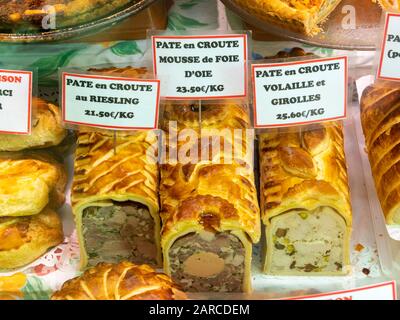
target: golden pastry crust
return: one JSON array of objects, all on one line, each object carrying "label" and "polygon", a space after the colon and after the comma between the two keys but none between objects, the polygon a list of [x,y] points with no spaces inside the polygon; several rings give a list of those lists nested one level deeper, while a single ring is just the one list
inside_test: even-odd
[{"label": "golden pastry crust", "polygon": [[[245,130],[242,135],[239,139],[243,152],[237,154],[237,158],[232,159],[232,164],[224,162],[228,155],[223,152],[224,142],[222,138],[220,152],[212,159],[218,163],[213,164],[210,158],[196,162],[192,158],[189,163],[184,164],[171,161],[161,165],[161,177],[160,196],[162,207],[163,226],[162,231],[162,244],[168,242],[184,229],[193,227],[206,220],[210,227],[218,231],[237,229],[244,231],[254,242],[258,242],[260,235],[259,211],[253,171],[251,146],[248,141],[240,138],[245,137]],[[237,141],[232,141],[232,133],[235,128],[244,130],[250,127],[250,123],[246,108],[236,104],[218,104],[202,107],[201,137],[211,136],[219,130],[225,130],[227,143],[234,147]],[[166,105],[162,127],[165,132],[169,132],[168,122],[177,120],[177,132],[182,132],[183,128],[191,129],[200,134],[198,123],[198,113],[195,105],[178,106]],[[168,149],[169,154],[173,154],[173,147],[169,144]],[[209,219],[207,213],[211,213],[214,219]],[[181,143],[177,146],[178,150],[185,142]],[[171,130],[168,135],[174,134]]]},{"label": "golden pastry crust", "polygon": [[342,127],[340,123],[330,123],[326,125],[323,124],[304,129],[294,128],[274,130],[260,135],[260,143],[261,191],[262,217],[264,222],[267,226],[272,218],[290,210],[303,208],[311,211],[322,206],[332,207],[345,219],[348,227],[352,226],[352,215],[345,157]]},{"label": "golden pastry crust", "polygon": [[163,274],[157,273],[150,267],[146,265],[139,266],[129,262],[122,262],[118,264],[99,263],[96,267],[89,269],[81,276],[68,281],[63,285],[61,289],[53,294],[52,300],[186,300],[186,295],[175,286],[170,278]]},{"label": "golden pastry crust", "polygon": [[361,101],[361,120],[365,138],[367,150],[378,196],[388,224],[400,224],[400,168],[399,164],[400,156],[400,86],[389,86],[385,84],[376,84],[365,89]]},{"label": "golden pastry crust", "polygon": [[0,216],[16,217],[17,216],[25,216],[39,214],[47,206],[56,209],[64,203],[65,197],[64,193],[67,177],[62,165],[52,160],[41,157],[37,157],[26,155],[20,157],[16,157],[12,154],[8,155],[2,155],[0,158]]},{"label": "golden pastry crust", "polygon": [[389,11],[393,11],[398,12],[400,11],[400,1],[398,0],[378,0],[379,3],[382,7],[383,8]]},{"label": "golden pastry crust", "polygon": [[264,271],[271,274],[282,275],[344,275],[350,271],[350,238],[352,227],[352,214],[344,148],[344,139],[341,123],[329,123],[302,127],[294,127],[282,129],[274,129],[260,135],[259,139],[261,182],[262,219],[266,227],[266,247],[264,253]]},{"label": "golden pastry crust", "polygon": [[60,244],[63,240],[63,234],[61,221],[58,215],[52,209],[46,208],[40,213],[32,216],[22,217],[0,217],[0,269],[12,269],[21,267],[32,262],[41,256],[50,248]]},{"label": "golden pastry crust", "polygon": [[59,145],[67,135],[67,131],[63,127],[61,113],[58,107],[39,98],[33,98],[32,107],[33,105],[32,124],[32,131],[30,135],[22,135],[0,134],[0,151],[18,151],[26,149],[41,148],[45,148]]},{"label": "golden pastry crust", "polygon": [[251,14],[256,16],[260,19],[273,23],[281,27],[295,31],[304,33],[308,35],[314,35],[320,32],[322,30],[317,25],[325,20],[330,13],[338,6],[341,0],[234,0],[238,5],[243,7]]},{"label": "golden pastry crust", "polygon": [[81,249],[81,267],[84,268],[87,264],[87,255],[84,245],[82,230],[82,214],[84,209],[91,206],[95,206],[105,200],[124,201],[134,201],[145,205],[149,210],[154,221],[155,241],[157,248],[157,259],[161,264],[161,251],[159,241],[160,226],[158,196],[157,136],[154,131],[140,131],[128,134],[121,132],[116,132],[116,139],[113,138],[113,132],[104,130],[99,132],[81,131],[78,136],[78,146],[76,150],[74,180],[72,190],[72,201]]},{"label": "golden pastry crust", "polygon": [[106,68],[102,68],[98,69],[96,68],[92,68],[87,71],[92,72],[94,72],[103,74],[109,76],[119,76],[133,78],[141,78],[147,74],[147,68],[144,67],[140,68],[135,68],[128,66],[127,67],[121,68],[112,67]]}]

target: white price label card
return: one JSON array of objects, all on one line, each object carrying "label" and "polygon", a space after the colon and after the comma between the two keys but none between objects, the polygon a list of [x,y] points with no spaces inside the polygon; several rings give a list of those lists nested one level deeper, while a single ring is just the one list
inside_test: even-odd
[{"label": "white price label card", "polygon": [[362,287],[353,289],[334,292],[300,297],[285,299],[288,300],[397,300],[396,285],[396,281],[391,281],[389,282],[381,283],[369,286]]},{"label": "white price label card", "polygon": [[13,134],[30,134],[31,130],[32,94],[32,85],[33,73],[29,71],[5,70],[0,70],[0,133]]},{"label": "white price label card", "polygon": [[90,126],[102,128],[119,130],[153,129],[157,129],[160,98],[160,81],[148,79],[133,79],[121,77],[114,77],[95,75],[79,74],[62,72],[62,99],[63,119],[66,124]]},{"label": "white price label card", "polygon": [[377,78],[383,80],[389,80],[400,81],[400,14],[388,13],[386,16],[384,34],[381,53],[380,60],[378,68],[378,73]]},{"label": "white price label card", "polygon": [[204,99],[227,98],[243,98],[247,96],[247,68],[248,42],[246,33],[235,35],[180,36],[152,36],[153,59],[154,73],[162,82],[161,95],[167,99]]},{"label": "white price label card", "polygon": [[281,63],[253,64],[251,70],[252,74],[254,115],[255,119],[255,128],[263,128],[282,127],[342,119],[346,117],[348,86],[348,57],[343,57],[328,58]]}]

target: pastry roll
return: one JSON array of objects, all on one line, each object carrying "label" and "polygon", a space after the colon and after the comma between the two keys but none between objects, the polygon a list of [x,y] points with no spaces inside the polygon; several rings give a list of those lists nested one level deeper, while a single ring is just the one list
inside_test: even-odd
[{"label": "pastry roll", "polygon": [[34,98],[32,104],[33,108],[32,117],[32,130],[30,135],[22,135],[0,134],[0,151],[18,151],[26,149],[43,148],[59,145],[67,135],[67,131],[63,127],[61,113],[58,107],[39,98]]},{"label": "pastry roll", "polygon": [[264,272],[276,275],[340,275],[348,273],[350,262],[350,241],[352,226],[352,215],[344,150],[344,139],[341,124],[337,123],[315,125],[311,127],[276,129],[260,134],[259,141],[261,184],[262,217],[266,230],[266,251],[264,255]]},{"label": "pastry roll", "polygon": [[252,243],[258,243],[260,235],[260,221],[256,187],[254,182],[253,161],[253,137],[245,131],[251,125],[246,107],[235,104],[215,104],[201,107],[201,124],[199,120],[199,108],[195,105],[166,105],[162,127],[165,133],[166,149],[162,156],[160,194],[163,225],[161,237],[164,261],[164,271],[186,291],[207,292],[238,292],[251,290],[251,269]]},{"label": "pastry roll", "polygon": [[63,236],[62,225],[59,216],[51,208],[45,208],[41,213],[30,216],[18,217],[0,217],[0,270],[9,269],[21,267],[34,261],[42,255],[50,248],[60,244],[63,240]]},{"label": "pastry roll", "polygon": [[335,8],[339,5],[342,0],[314,0],[312,1],[298,0],[235,0],[239,6],[244,7],[249,13],[254,15],[261,19],[281,27],[309,35],[314,35],[320,32],[321,30],[318,25],[324,21]]},{"label": "pastry roll", "polygon": [[114,140],[113,132],[105,131],[91,132],[81,130],[78,136],[78,144],[75,157],[75,171],[72,192],[72,201],[78,233],[81,252],[81,267],[93,266],[100,262],[119,262],[123,260],[129,260],[136,263],[161,264],[161,254],[159,240],[160,229],[158,195],[157,138],[154,132],[150,131],[137,132],[129,134],[117,132]]},{"label": "pastry roll", "polygon": [[65,197],[64,192],[66,184],[66,174],[61,164],[58,163],[46,156],[32,155],[15,155],[11,153],[7,153],[0,156],[0,217],[9,217],[26,216],[38,214],[48,207],[56,209],[64,203]]},{"label": "pastry roll", "polygon": [[385,215],[387,224],[400,224],[400,167],[399,163],[400,157],[400,86],[388,86],[384,84],[376,84],[365,89],[361,101],[361,120],[365,138],[366,146],[375,183],[376,190],[381,204],[382,209]]},{"label": "pastry roll", "polygon": [[173,283],[170,278],[163,274],[157,273],[152,268],[147,265],[136,265],[126,261],[117,264],[101,263],[94,267],[87,270],[79,277],[70,280],[65,283],[59,291],[55,292],[52,296],[51,300],[182,300],[186,299],[186,295],[177,288]]}]

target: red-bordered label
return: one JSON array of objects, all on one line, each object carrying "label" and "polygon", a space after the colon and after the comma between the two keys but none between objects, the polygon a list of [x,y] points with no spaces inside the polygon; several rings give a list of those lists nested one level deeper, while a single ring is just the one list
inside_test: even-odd
[{"label": "red-bordered label", "polygon": [[33,72],[29,71],[13,70],[0,69],[0,133],[11,134],[18,134],[22,135],[31,133],[32,101]]},{"label": "red-bordered label", "polygon": [[[388,13],[386,16],[384,34],[382,43],[377,76],[378,79],[383,80],[400,81],[400,27],[400,14],[394,13]],[[395,34],[399,39],[392,43],[389,39],[389,31],[396,32]],[[390,24],[393,23],[393,26]]]},{"label": "red-bordered label", "polygon": [[396,281],[391,281],[363,287],[354,289],[338,291],[327,293],[318,294],[299,297],[295,297],[283,299],[284,300],[397,300]]},{"label": "red-bordered label", "polygon": [[128,130],[155,129],[158,127],[159,108],[160,100],[160,80],[156,79],[139,79],[82,74],[62,72],[62,107],[63,121],[68,124],[89,126],[110,129]]},{"label": "red-bordered label", "polygon": [[[348,89],[348,57],[343,57],[327,58],[281,63],[255,64],[251,65],[251,75],[253,90],[253,99],[255,128],[287,127],[343,119],[347,117]],[[330,68],[323,69],[324,64]],[[316,71],[319,67],[322,71]]]},{"label": "red-bordered label", "polygon": [[[185,36],[152,36],[153,63],[154,75],[162,80],[162,87],[161,94],[165,99],[174,100],[199,99],[203,100],[216,99],[245,98],[247,95],[247,75],[248,43],[247,34],[242,34],[230,35],[207,35]],[[239,39],[239,47],[235,48],[207,48],[196,46],[196,41],[201,42],[205,40],[213,40],[220,41],[226,40],[231,43],[235,39]],[[181,48],[157,48],[157,40],[166,40],[170,43],[181,42]],[[187,58],[193,59],[191,63],[178,63],[170,57]],[[163,62],[158,61],[157,57],[161,56],[161,51],[164,51]],[[205,62],[206,58],[213,59],[213,62]],[[189,77],[185,77],[186,73],[194,73]],[[238,62],[233,60],[238,58]]]}]

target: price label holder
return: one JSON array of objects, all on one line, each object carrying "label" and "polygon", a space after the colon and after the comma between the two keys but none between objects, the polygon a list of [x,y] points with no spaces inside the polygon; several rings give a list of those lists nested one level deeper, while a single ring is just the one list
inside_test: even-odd
[{"label": "price label holder", "polygon": [[61,94],[63,120],[66,125],[74,127],[81,126],[115,130],[144,130],[157,129],[160,100],[160,80],[153,78],[149,75],[139,79],[129,78],[122,76],[107,76],[100,73],[75,71],[73,70],[61,70],[60,74],[62,87]]},{"label": "price label holder", "polygon": [[379,80],[400,81],[400,13],[387,13],[385,17],[384,29],[382,42],[381,49],[379,55],[379,59],[377,75],[377,79]]},{"label": "price label holder", "polygon": [[[114,72],[112,76],[101,71],[106,66],[97,66],[99,71],[87,71],[68,69],[61,69],[59,74],[61,86],[60,99],[62,106],[63,121],[66,126],[76,130],[80,128],[96,131],[100,129],[113,130],[114,154],[117,154],[118,132],[122,132],[126,135],[139,130],[154,130],[158,128],[158,122],[160,102],[160,80],[154,78],[151,73],[142,74],[137,78],[132,78],[122,73]],[[84,70],[95,69],[91,66]]]},{"label": "price label holder", "polygon": [[155,76],[161,80],[162,84],[161,95],[167,100],[195,100],[230,99],[246,99],[248,91],[247,70],[247,64],[249,53],[248,32],[217,33],[201,34],[174,33],[158,31],[149,33],[153,56],[153,69]]},{"label": "price label holder", "polygon": [[380,283],[373,285],[353,289],[313,295],[291,298],[283,299],[286,300],[397,300],[396,285],[396,281],[392,281],[388,282]]},{"label": "price label holder", "polygon": [[33,97],[36,90],[35,86],[36,82],[34,78],[34,71],[30,70],[19,70],[17,68],[0,69],[0,134],[12,134],[27,135],[31,133],[31,125]]},{"label": "price label holder", "polygon": [[284,62],[278,61],[254,62],[251,66],[251,79],[253,90],[254,127],[257,129],[287,127],[344,119],[346,118],[348,101],[348,57],[321,58],[311,57],[291,59]]}]

